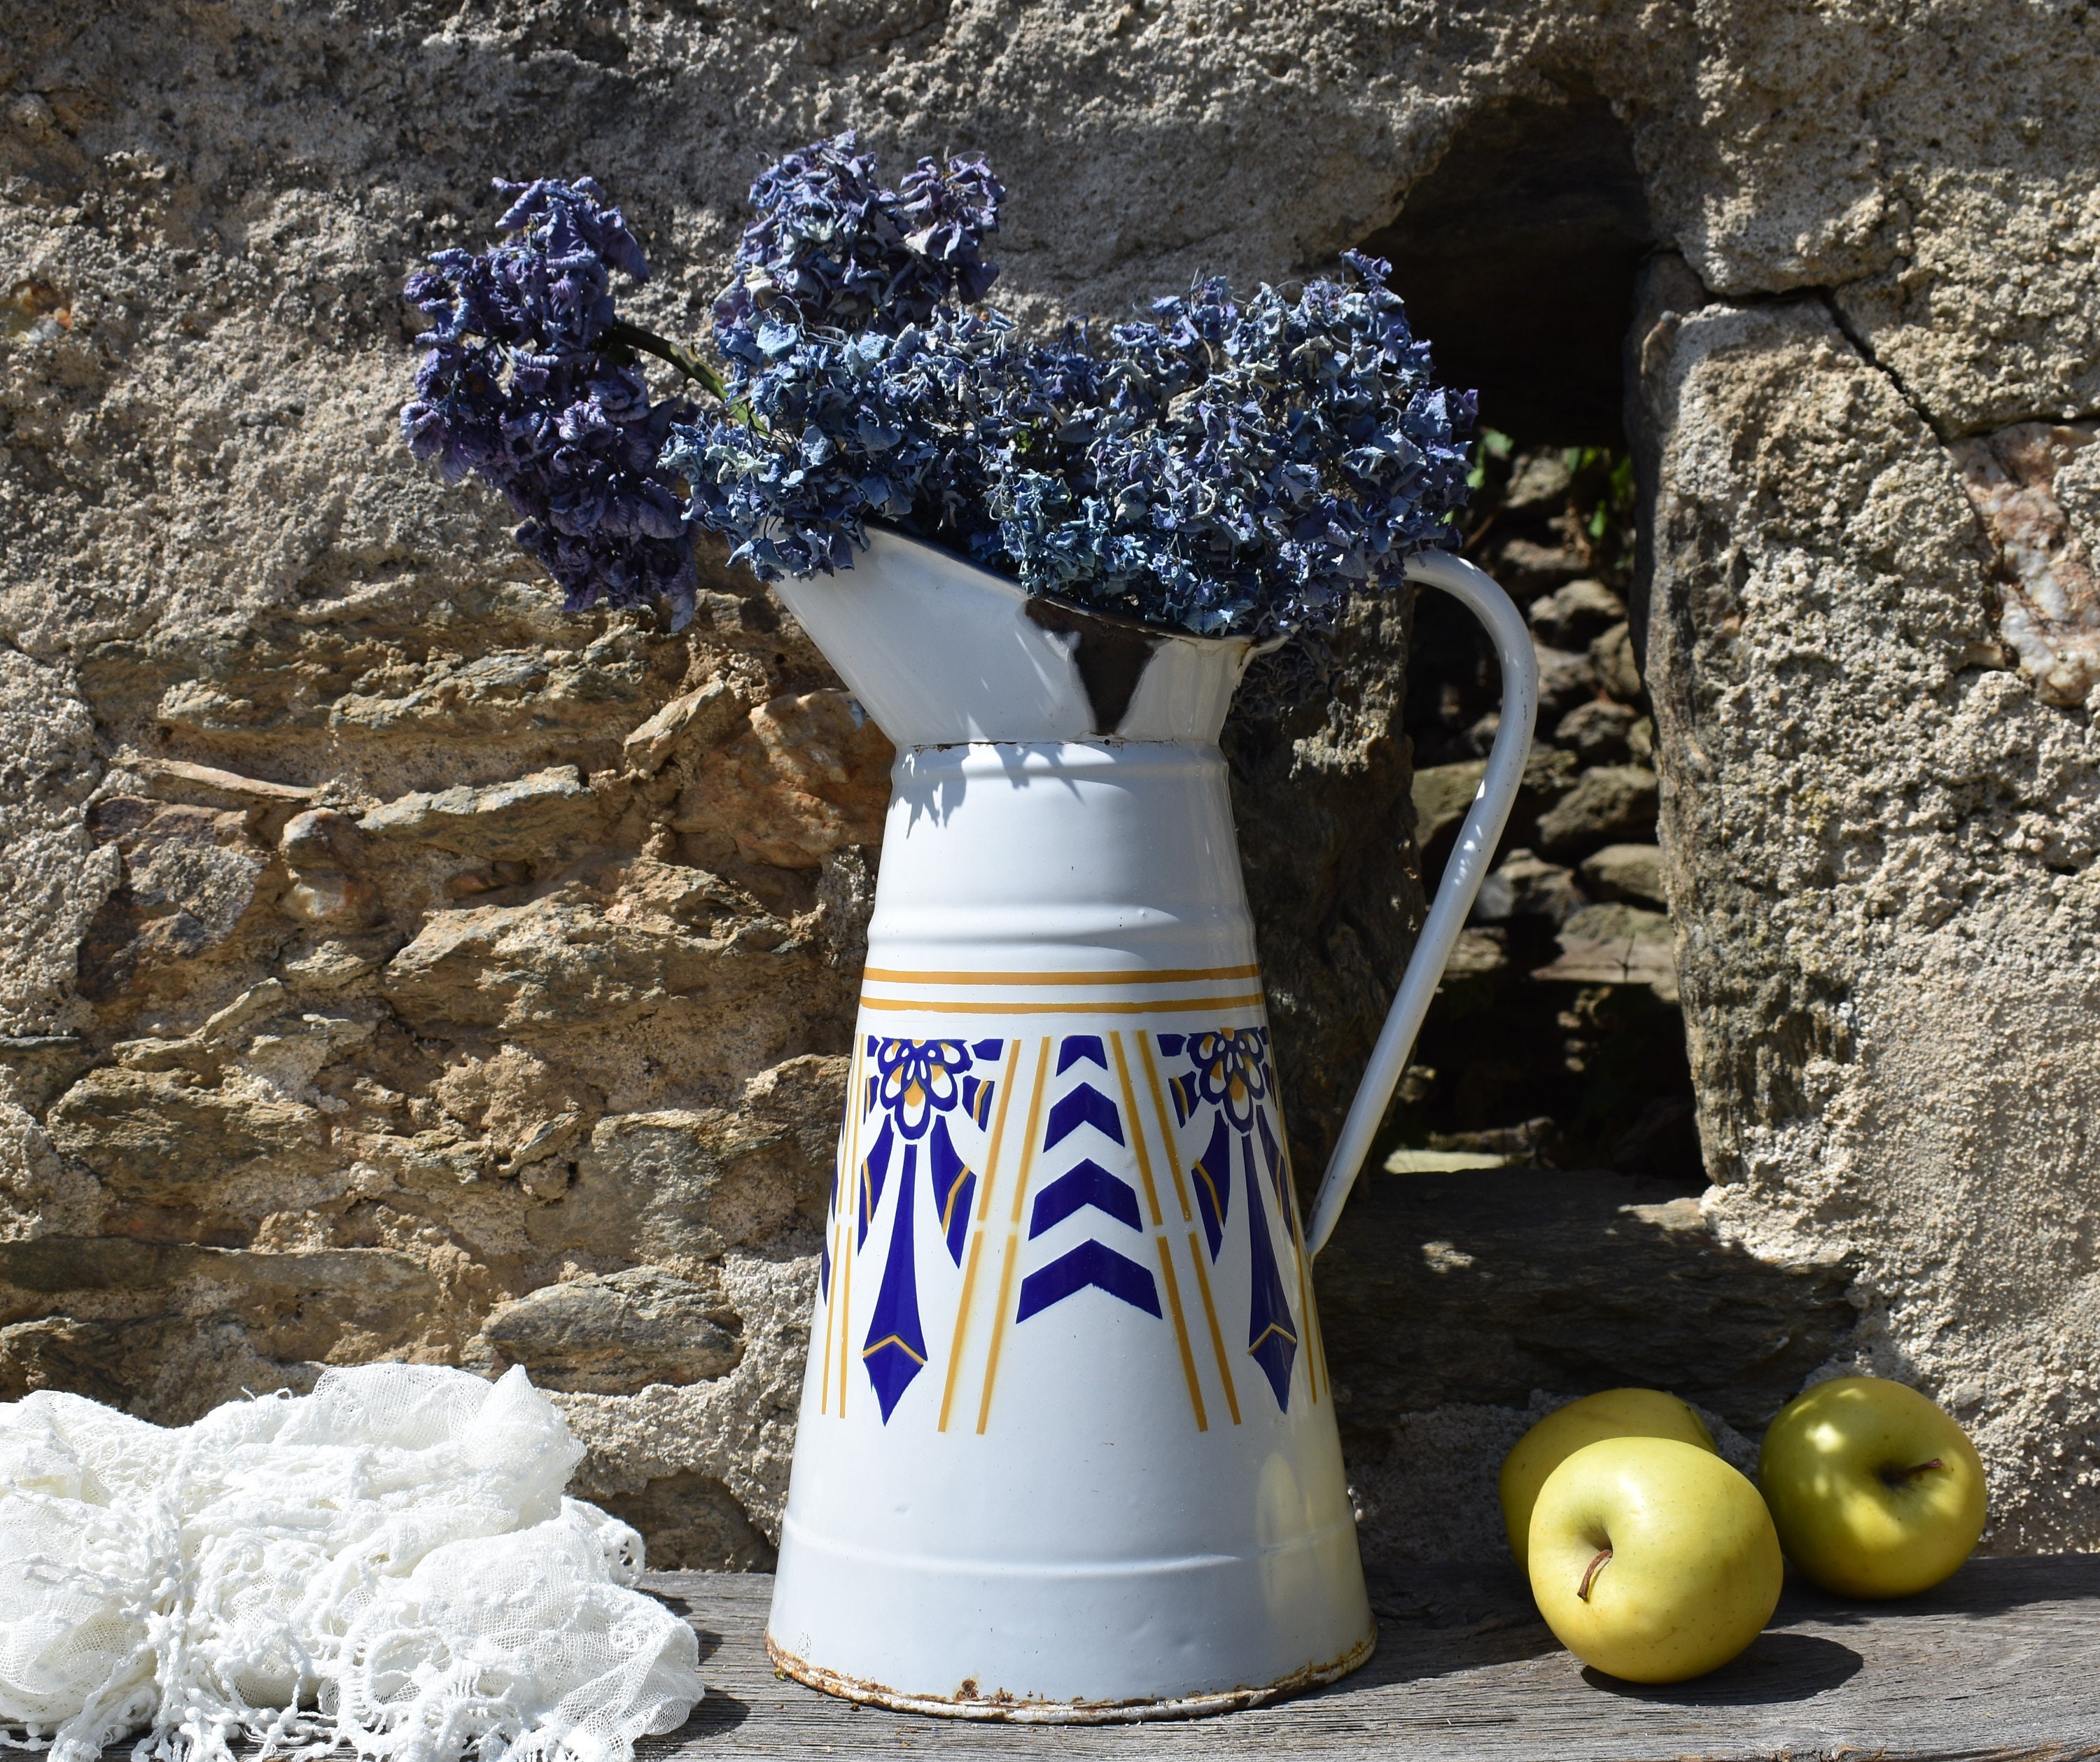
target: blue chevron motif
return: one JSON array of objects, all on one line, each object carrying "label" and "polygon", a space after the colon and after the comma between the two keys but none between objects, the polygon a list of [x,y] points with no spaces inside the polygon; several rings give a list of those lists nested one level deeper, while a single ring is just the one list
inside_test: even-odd
[{"label": "blue chevron motif", "polygon": [[1136,1192],[1131,1186],[1090,1159],[1083,1159],[1039,1191],[1034,1203],[1029,1234],[1031,1240],[1085,1207],[1094,1207],[1134,1230],[1142,1229]]},{"label": "blue chevron motif", "polygon": [[1074,1064],[1083,1060],[1092,1062],[1105,1073],[1109,1067],[1102,1040],[1097,1036],[1074,1036],[1064,1037],[1061,1041],[1057,1073],[1061,1075]]},{"label": "blue chevron motif", "polygon": [[1096,1241],[1088,1239],[1022,1280],[1016,1321],[1020,1323],[1086,1288],[1096,1287],[1157,1318],[1162,1315],[1153,1275],[1147,1269]]},{"label": "blue chevron motif", "polygon": [[[855,1196],[854,1249],[864,1249],[887,1202],[893,1211],[882,1274],[860,1357],[885,1424],[928,1362],[920,1299],[918,1180],[923,1162],[928,1191],[925,1214],[951,1264],[960,1265],[980,1173],[957,1145],[984,1131],[997,1097],[999,1070],[1009,1044],[1004,1040],[907,1040],[867,1036],[862,1047],[867,1076],[857,1095],[858,1142],[880,1122],[858,1166],[834,1175],[833,1210],[837,1209],[840,1187]],[[831,1258],[828,1235],[819,1263],[823,1288],[829,1290]]]},{"label": "blue chevron motif", "polygon": [[1119,1146],[1126,1142],[1118,1109],[1110,1097],[1083,1081],[1060,1098],[1052,1107],[1043,1149],[1048,1151],[1082,1126],[1092,1125]]},{"label": "blue chevron motif", "polygon": [[1261,1367],[1282,1410],[1288,1411],[1293,1367],[1300,1345],[1299,1322],[1292,1313],[1272,1232],[1268,1203],[1273,1199],[1288,1243],[1299,1248],[1302,1240],[1290,1184],[1288,1161],[1274,1118],[1276,1089],[1266,1028],[1251,1027],[1153,1036],[1168,1070],[1167,1089],[1173,1101],[1176,1130],[1209,1128],[1201,1150],[1184,1163],[1211,1261],[1216,1262],[1225,1247],[1235,1186],[1241,1190],[1250,1257],[1247,1351]]},{"label": "blue chevron motif", "polygon": [[[1154,1276],[1146,1267],[1097,1240],[1088,1239],[1054,1258],[1022,1279],[1015,1320],[1020,1323],[1088,1288],[1098,1289],[1156,1318],[1163,1315]],[[1136,1232],[1143,1230],[1136,1191],[1129,1181],[1084,1155],[1037,1192],[1030,1213],[1029,1239],[1033,1241],[1083,1212]],[[1108,1142],[1121,1147],[1128,1143],[1120,1111],[1114,1100],[1082,1074],[1050,1107],[1040,1149],[1046,1155],[1072,1136],[1090,1128]],[[1070,1036],[1061,1040],[1056,1071],[1061,1076],[1076,1066],[1093,1065],[1105,1074],[1110,1066],[1104,1041],[1099,1036]]]}]

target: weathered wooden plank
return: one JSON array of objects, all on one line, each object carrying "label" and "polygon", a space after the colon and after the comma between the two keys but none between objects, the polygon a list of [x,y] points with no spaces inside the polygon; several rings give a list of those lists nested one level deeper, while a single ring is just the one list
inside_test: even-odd
[{"label": "weathered wooden plank", "polygon": [[1201,1721],[1084,1729],[989,1725],[858,1709],[773,1676],[761,1645],[772,1582],[762,1574],[651,1574],[649,1588],[675,1601],[701,1632],[708,1699],[680,1733],[642,1747],[650,1759],[929,1754],[947,1759],[1233,1756],[1396,1759],[1396,1762],[1793,1762],[1843,1756],[1887,1762],[2100,1762],[2100,1556],[1975,1561],[1936,1592],[1894,1605],[1852,1604],[1790,1588],[1769,1630],[1736,1662],[1705,1680],[1670,1689],[1639,1689],[1586,1673],[1540,1623],[1513,1570],[1432,1568],[1374,1588],[1382,1636],[1373,1662],[1342,1684],[1277,1705]]}]

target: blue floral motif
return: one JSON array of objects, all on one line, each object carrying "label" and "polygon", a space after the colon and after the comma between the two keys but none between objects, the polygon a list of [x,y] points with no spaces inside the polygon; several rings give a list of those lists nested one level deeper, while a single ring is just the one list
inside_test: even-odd
[{"label": "blue floral motif", "polygon": [[1233,1158],[1239,1157],[1250,1256],[1247,1351],[1264,1371],[1282,1410],[1287,1411],[1292,1371],[1300,1341],[1274,1248],[1262,1176],[1292,1244],[1298,1244],[1298,1229],[1283,1150],[1269,1119],[1276,1088],[1265,1028],[1252,1027],[1155,1036],[1162,1056],[1188,1061],[1188,1068],[1169,1075],[1168,1084],[1180,1126],[1208,1115],[1211,1131],[1203,1150],[1187,1165],[1212,1261],[1222,1253],[1234,1188]]},{"label": "blue floral motif", "polygon": [[884,1269],[861,1357],[885,1422],[928,1360],[919,1302],[915,1231],[917,1174],[924,1150],[938,1233],[952,1261],[960,1265],[978,1175],[955,1147],[950,1124],[966,1119],[982,1129],[995,1097],[996,1081],[974,1074],[976,1065],[995,1066],[1005,1050],[1004,1040],[912,1040],[868,1036],[862,1046],[871,1071],[858,1100],[862,1119],[881,1119],[880,1133],[857,1170],[856,1247],[864,1247],[889,1190],[897,1195]]},{"label": "blue floral motif", "polygon": [[962,1100],[961,1075],[969,1071],[974,1060],[966,1044],[957,1040],[876,1040],[871,1037],[870,1055],[876,1062],[876,1074],[869,1079],[869,1107],[885,1110],[905,1138],[914,1141],[924,1136],[936,1114],[953,1110]]},{"label": "blue floral motif", "polygon": [[1188,1036],[1185,1050],[1193,1068],[1189,1075],[1174,1080],[1188,1089],[1191,1104],[1219,1107],[1235,1131],[1251,1131],[1260,1103],[1270,1093],[1266,1061],[1266,1031],[1260,1028],[1207,1031]]}]

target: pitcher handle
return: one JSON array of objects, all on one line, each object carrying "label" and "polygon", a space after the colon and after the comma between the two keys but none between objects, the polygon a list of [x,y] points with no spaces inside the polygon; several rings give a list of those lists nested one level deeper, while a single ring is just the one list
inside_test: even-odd
[{"label": "pitcher handle", "polygon": [[1506,593],[1483,570],[1449,552],[1422,553],[1406,563],[1407,579],[1438,587],[1457,598],[1477,616],[1489,633],[1501,666],[1502,691],[1500,722],[1482,779],[1315,1198],[1308,1234],[1310,1252],[1317,1256],[1333,1232],[1396,1086],[1454,944],[1480,887],[1521,784],[1538,708],[1537,658],[1525,621]]}]

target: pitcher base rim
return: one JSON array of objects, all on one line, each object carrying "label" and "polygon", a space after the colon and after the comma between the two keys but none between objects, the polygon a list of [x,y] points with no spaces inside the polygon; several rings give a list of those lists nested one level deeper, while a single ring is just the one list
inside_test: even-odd
[{"label": "pitcher base rim", "polygon": [[1379,1637],[1374,1623],[1370,1632],[1335,1659],[1303,1667],[1264,1686],[1246,1686],[1185,1696],[1105,1701],[1079,1700],[1059,1702],[1033,1698],[960,1696],[943,1697],[907,1693],[816,1666],[785,1650],[768,1632],[765,1640],[767,1654],[777,1671],[819,1692],[862,1704],[936,1716],[988,1722],[1055,1724],[1095,1724],[1203,1717],[1253,1707],[1286,1695],[1333,1683],[1368,1662]]}]

